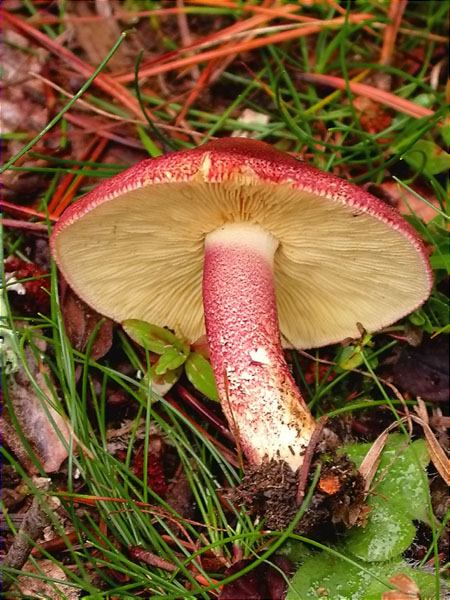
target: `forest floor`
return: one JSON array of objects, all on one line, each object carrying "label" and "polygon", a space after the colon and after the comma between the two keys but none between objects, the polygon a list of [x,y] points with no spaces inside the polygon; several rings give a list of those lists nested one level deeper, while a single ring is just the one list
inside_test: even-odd
[{"label": "forest floor", "polygon": [[[446,111],[448,3],[362,0],[351,3],[334,1],[224,0],[5,0],[2,4],[2,208],[3,256],[1,311],[3,486],[2,549],[5,598],[98,599],[158,598],[386,600],[445,598],[448,507],[446,480],[448,369],[448,184],[450,125]],[[252,487],[235,496],[247,467],[219,406],[205,340],[191,344],[141,323],[134,332],[94,312],[63,281],[49,253],[49,233],[66,208],[99,183],[143,159],[198,146],[207,141],[232,136],[255,138],[362,187],[401,213],[423,239],[435,280],[430,297],[419,309],[381,331],[318,349],[286,350],[286,359],[311,411],[335,441],[336,453],[352,458],[366,487],[357,517],[338,524],[332,513],[323,524],[306,525],[319,495],[332,498],[340,484],[325,474],[328,457],[313,460],[301,501],[287,527],[272,529],[252,505]],[[169,360],[174,349],[183,348],[183,359],[175,364]],[[128,250],[133,261],[133,239]]]}]

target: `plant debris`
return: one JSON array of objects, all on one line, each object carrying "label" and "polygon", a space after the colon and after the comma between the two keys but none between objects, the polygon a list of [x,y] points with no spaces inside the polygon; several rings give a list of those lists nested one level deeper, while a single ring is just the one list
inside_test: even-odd
[{"label": "plant debris", "polygon": [[[39,472],[35,460],[39,463],[45,473],[56,473],[68,456],[68,448],[73,436],[69,423],[51,404],[51,393],[47,383],[50,376],[44,369],[40,360],[34,354],[30,346],[25,346],[26,367],[21,365],[18,371],[9,378],[7,391],[5,391],[7,400],[6,409],[0,419],[3,441],[10,450],[14,452],[29,473],[35,474]],[[45,344],[41,344],[39,351],[44,353],[46,348]],[[23,439],[29,447],[23,445]]]},{"label": "plant debris", "polygon": [[[325,530],[328,526],[332,532],[335,525],[342,524],[347,527],[363,523],[365,518],[364,495],[364,481],[352,462],[346,456],[337,456],[334,450],[321,443],[312,462],[310,473],[310,481],[317,465],[321,466],[320,478],[308,509],[297,525],[296,531],[303,534]],[[269,529],[282,530],[286,528],[295,516],[299,507],[296,501],[297,496],[298,476],[285,462],[272,460],[259,467],[248,466],[239,486],[226,494],[234,504],[243,505],[250,513],[265,520],[265,524]]]},{"label": "plant debris", "polygon": [[[448,510],[448,322],[448,249],[447,174],[449,163],[450,125],[444,111],[448,57],[448,5],[443,2],[381,2],[192,0],[150,2],[146,0],[3,0],[0,10],[3,26],[2,62],[3,214],[4,269],[0,303],[0,350],[4,406],[1,421],[4,443],[2,540],[3,582],[12,584],[5,597],[80,600],[84,598],[217,598],[221,600],[420,600],[449,596],[442,572],[449,551],[445,528]],[[234,135],[262,140],[298,159],[360,185],[403,215],[424,241],[433,271],[434,288],[428,301],[403,320],[379,332],[362,332],[362,338],[313,350],[286,350],[288,365],[315,418],[329,420],[300,473],[274,461],[244,474],[242,453],[220,407],[205,338],[189,346],[184,339],[164,335],[162,347],[142,343],[85,305],[61,279],[56,283],[47,236],[65,209],[94,187],[141,160]],[[296,530],[302,541],[288,529],[306,497],[311,501]],[[138,261],[133,235],[128,234],[123,259]],[[84,93],[72,102],[96,68],[99,72]],[[340,247],[332,258],[337,267],[346,248]],[[168,240],[162,235],[157,252],[163,254]],[[37,490],[40,474],[48,491]],[[146,281],[150,293],[155,293],[154,281]],[[157,277],[168,277],[163,264]]]},{"label": "plant debris", "polygon": [[[293,563],[283,556],[276,555],[269,560],[271,564],[263,563],[258,566],[234,581],[224,585],[219,595],[219,600],[235,600],[239,599],[254,600],[284,600],[287,588],[287,576],[291,575],[293,571]],[[248,560],[241,560],[236,562],[225,571],[224,575],[227,577],[242,570],[245,567],[252,563]]]},{"label": "plant debris", "polygon": [[76,349],[81,351],[85,350],[95,330],[96,333],[95,337],[92,341],[90,352],[91,358],[95,360],[104,356],[110,349],[112,345],[113,333],[113,322],[109,319],[105,319],[80,299],[66,283],[62,281],[61,288],[61,308],[67,334],[73,345]]},{"label": "plant debris", "polygon": [[5,268],[7,288],[11,303],[17,313],[29,316],[39,313],[46,315],[49,311],[50,305],[50,287],[48,278],[49,274],[35,263],[25,261],[16,257],[11,256],[5,262]]},{"label": "plant debris", "polygon": [[439,336],[433,339],[427,336],[419,347],[404,346],[396,363],[392,369],[392,380],[395,385],[412,396],[419,396],[425,400],[437,402],[447,402],[450,385],[449,380],[449,345],[448,336]]}]

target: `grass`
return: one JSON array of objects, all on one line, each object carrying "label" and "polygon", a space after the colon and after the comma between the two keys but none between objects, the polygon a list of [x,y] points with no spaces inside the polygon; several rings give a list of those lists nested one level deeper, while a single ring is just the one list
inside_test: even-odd
[{"label": "grass", "polygon": [[[448,7],[445,2],[409,3],[402,18],[395,50],[389,65],[378,62],[389,29],[388,4],[365,0],[356,4],[315,3],[306,14],[318,22],[318,31],[273,43],[269,40],[239,56],[218,39],[221,28],[255,17],[267,3],[186,2],[185,13],[210,25],[213,48],[219,49],[220,60],[231,59],[215,83],[205,82],[202,92],[211,94],[210,106],[200,96],[186,108],[186,92],[177,93],[177,83],[190,75],[170,63],[185,56],[204,70],[203,48],[189,54],[181,51],[175,14],[162,19],[159,3],[142,0],[124,1],[122,11],[148,11],[143,18],[156,37],[170,39],[176,55],[164,57],[166,84],[160,90],[155,77],[99,86],[109,61],[134,33],[122,34],[95,70],[69,53],[58,55],[58,35],[65,31],[64,17],[70,17],[70,2],[58,2],[59,15],[49,14],[41,3],[29,1],[6,22],[32,40],[27,53],[44,45],[56,60],[86,80],[75,95],[56,94],[57,113],[38,134],[19,127],[5,138],[24,142],[23,148],[5,162],[0,172],[34,174],[46,182],[46,191],[37,195],[32,207],[37,221],[50,227],[65,206],[101,180],[126,169],[126,162],[103,163],[102,158],[72,156],[68,143],[75,130],[93,132],[97,141],[115,135],[111,142],[143,148],[153,157],[166,148],[185,149],[214,137],[244,131],[294,153],[321,168],[363,184],[383,184],[391,174],[402,188],[411,189],[425,203],[430,202],[414,185],[419,182],[437,198],[436,217],[425,225],[411,210],[410,220],[434,250],[436,283],[442,282],[448,258],[445,234],[448,219],[445,171],[430,172],[429,157],[413,164],[410,152],[417,143],[426,139],[438,150],[445,145],[445,87],[433,83],[433,70],[441,59]],[[139,374],[149,366],[123,336],[115,336],[116,352],[128,357],[133,374],[125,374],[106,359],[93,360],[91,353],[100,325],[94,330],[83,352],[75,349],[66,334],[58,295],[57,274],[52,265],[50,292],[51,313],[21,319],[11,314],[6,296],[2,327],[10,355],[26,370],[32,388],[48,411],[48,403],[69,420],[73,436],[65,442],[69,457],[64,469],[53,477],[52,494],[60,499],[66,519],[51,510],[47,514],[62,547],[55,553],[35,544],[40,553],[29,558],[37,570],[33,577],[51,584],[58,599],[60,582],[72,587],[86,599],[115,598],[209,598],[217,596],[221,586],[270,561],[287,540],[297,540],[352,562],[353,558],[335,550],[332,545],[294,534],[295,524],[309,504],[318,472],[294,521],[285,532],[268,532],[241,509],[224,504],[222,488],[235,486],[243,475],[214,442],[215,432],[198,418],[194,420],[167,398],[158,396]],[[315,414],[332,417],[389,407],[395,422],[404,404],[382,382],[373,361],[388,357],[399,344],[397,339],[376,338],[375,347],[363,347],[360,372],[338,368],[340,347],[316,351],[311,362],[314,378],[308,384],[296,354],[296,372]],[[196,520],[186,519],[149,486],[147,467],[150,433],[157,431],[178,457],[196,508]],[[433,110],[434,114],[420,118],[377,104],[375,132],[365,124],[352,83],[368,80],[375,90],[378,76],[389,77],[396,107],[411,103]],[[131,431],[121,461],[109,451],[108,391],[113,387],[124,392],[130,405]],[[428,335],[444,335],[448,329],[441,292],[436,288],[430,300],[414,317]],[[27,258],[27,231],[16,225],[4,227],[4,254]],[[18,473],[30,496],[40,498],[44,511],[49,501],[15,455],[3,447],[3,460]],[[43,470],[15,416],[8,390],[8,369],[2,369],[6,412],[16,428],[26,452],[42,476]],[[438,539],[443,527],[435,525],[426,558],[434,557],[437,600],[440,592]],[[46,396],[26,359],[27,346],[38,358],[51,397]],[[309,82],[304,73],[340,77],[345,89],[328,88]],[[144,476],[137,476],[133,464],[135,447],[144,431]],[[268,115],[267,125],[244,123],[238,118],[246,108]],[[160,558],[159,567],[132,558],[131,549],[139,547]],[[44,556],[62,569],[59,577],[48,576],[40,566]],[[238,572],[225,577],[224,569],[240,557],[252,560]],[[283,25],[294,23],[289,16],[305,14],[300,7],[280,17]],[[152,68],[149,50],[136,71]],[[12,535],[18,527],[5,510],[5,519]],[[259,36],[248,28],[253,40],[282,33],[282,29]],[[340,18],[339,26],[322,26],[321,21]],[[50,139],[60,151],[51,154],[44,143]],[[21,571],[4,569],[4,575],[17,579]],[[194,35],[201,39],[203,29],[193,21]],[[76,111],[81,95],[89,111]],[[408,330],[409,320],[396,327],[396,333]],[[203,567],[214,558],[217,571]],[[369,13],[373,16],[357,21],[354,16]],[[183,109],[186,116],[178,123],[175,118]],[[319,370],[324,359],[328,369]],[[45,342],[45,355],[38,349]]]}]

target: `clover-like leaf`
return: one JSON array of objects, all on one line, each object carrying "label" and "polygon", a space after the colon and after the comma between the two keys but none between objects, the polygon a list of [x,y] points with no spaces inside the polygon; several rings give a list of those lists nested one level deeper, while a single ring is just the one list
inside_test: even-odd
[{"label": "clover-like leaf", "polygon": [[[381,456],[380,463],[369,493],[368,504],[371,508],[366,526],[352,528],[345,542],[346,548],[359,558],[368,561],[382,561],[396,557],[408,548],[416,534],[412,520],[419,520],[428,523],[430,519],[428,511],[429,501],[429,491],[425,468],[430,460],[424,439],[410,443],[407,437],[400,434],[392,434],[389,438]],[[370,444],[351,444],[342,449],[358,466],[370,448]]]},{"label": "clover-like leaf", "polygon": [[154,370],[157,376],[164,375],[168,371],[177,369],[180,366],[184,364],[189,354],[189,348],[186,349],[184,348],[179,349],[172,346],[169,346],[164,352],[157,361],[154,366]]},{"label": "clover-like leaf", "polygon": [[290,583],[286,600],[316,600],[325,598],[335,600],[371,600],[380,599],[383,593],[392,588],[388,579],[393,575],[404,574],[416,583],[421,593],[421,598],[433,598],[435,593],[435,575],[411,568],[400,558],[389,562],[367,563],[361,563],[359,567],[351,557],[352,562],[331,554],[324,551],[306,559],[302,566],[296,572]]},{"label": "clover-like leaf", "polygon": [[208,360],[201,354],[197,352],[191,352],[186,361],[185,368],[186,376],[195,388],[211,400],[218,401],[218,394],[212,367]]},{"label": "clover-like leaf", "polygon": [[383,561],[398,556],[410,546],[415,536],[416,530],[410,517],[400,512],[388,502],[375,501],[369,503],[372,509],[365,527],[354,528],[345,542],[345,547],[357,557],[371,562],[376,561]]},{"label": "clover-like leaf", "polygon": [[187,344],[175,336],[172,332],[165,328],[136,319],[130,319],[123,321],[122,326],[124,330],[131,339],[149,351],[161,355],[165,353],[170,346],[181,350],[185,348]]}]

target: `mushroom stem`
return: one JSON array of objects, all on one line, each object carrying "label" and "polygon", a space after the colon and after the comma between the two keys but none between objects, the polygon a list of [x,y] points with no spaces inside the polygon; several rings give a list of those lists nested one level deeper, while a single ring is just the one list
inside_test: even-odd
[{"label": "mushroom stem", "polygon": [[260,226],[247,223],[235,223],[226,225],[206,235],[203,281],[203,300],[210,355],[223,410],[245,456],[252,465],[259,465],[265,460],[285,460],[295,472],[301,465],[304,453],[315,427],[315,423],[295,383],[284,358],[279,331],[273,277],[273,263],[278,241]]}]

